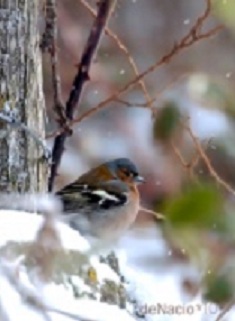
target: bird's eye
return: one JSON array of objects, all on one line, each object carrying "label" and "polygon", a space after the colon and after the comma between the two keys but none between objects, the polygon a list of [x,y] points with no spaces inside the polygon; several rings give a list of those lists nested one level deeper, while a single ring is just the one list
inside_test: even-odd
[{"label": "bird's eye", "polygon": [[124,175],[128,177],[131,176],[131,172],[127,171],[129,170],[124,169],[122,170],[123,174],[126,174]]},{"label": "bird's eye", "polygon": [[138,175],[138,174],[129,170],[123,169],[123,174],[127,177],[131,177],[132,178]]}]

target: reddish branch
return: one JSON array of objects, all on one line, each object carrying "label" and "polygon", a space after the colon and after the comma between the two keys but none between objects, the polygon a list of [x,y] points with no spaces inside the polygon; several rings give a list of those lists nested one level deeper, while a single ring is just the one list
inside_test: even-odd
[{"label": "reddish branch", "polygon": [[[107,27],[105,29],[105,33],[115,42],[118,47],[126,56],[132,68],[135,75],[136,76],[138,76],[139,72],[138,68],[134,60],[127,47],[115,33]],[[153,110],[154,112],[154,107],[152,106],[153,100],[150,96],[147,89],[146,85],[143,80],[142,78],[139,82],[141,88],[143,92],[146,99],[146,103],[141,107],[147,107]],[[80,1],[87,10],[95,17],[96,17],[96,13],[90,5],[84,0],[80,0]]]},{"label": "reddish branch", "polygon": [[233,298],[232,300],[231,300],[227,303],[225,305],[220,312],[216,318],[215,321],[219,321],[223,320],[226,314],[231,311],[231,310],[234,306],[235,302]]},{"label": "reddish branch", "polygon": [[[189,48],[195,43],[201,40],[206,39],[214,35],[224,27],[221,25],[211,29],[208,31],[203,33],[201,30],[205,21],[209,17],[211,10],[211,0],[206,0],[207,4],[206,8],[202,15],[198,18],[193,26],[189,31],[186,36],[182,38],[179,42],[175,43],[171,50],[166,54],[160,58],[160,60],[155,63],[147,69],[142,73],[137,76],[131,81],[129,82],[122,88],[117,92],[111,95],[92,109],[85,112],[80,116],[72,121],[70,121],[69,126],[71,126],[76,123],[80,123],[80,122],[96,113],[102,109],[106,107],[113,101],[119,99],[120,96],[125,93],[138,83],[142,79],[149,74],[153,72],[162,65],[167,64],[178,54],[185,49]],[[48,135],[47,139],[53,137],[59,134],[61,131]]]},{"label": "reddish branch", "polygon": [[185,130],[186,129],[194,144],[198,153],[205,164],[210,174],[219,185],[223,186],[225,190],[234,195],[235,195],[235,190],[226,182],[221,178],[212,165],[210,160],[206,154],[199,140],[194,134],[189,126],[185,125],[184,126]]},{"label": "reddish branch", "polygon": [[[77,105],[80,101],[81,95],[84,85],[89,79],[89,72],[92,60],[93,59],[99,43],[103,31],[107,22],[113,1],[111,0],[100,0],[98,4],[98,11],[96,19],[95,19],[88,38],[87,43],[85,47],[79,64],[78,71],[74,79],[69,97],[65,107],[65,114],[66,118],[71,122],[73,119],[74,112]],[[56,137],[55,140],[52,152],[52,162],[51,171],[48,184],[48,189],[50,192],[53,188],[53,186],[58,167],[60,163],[64,149],[64,146],[66,139],[70,133],[67,131],[63,130],[63,132]]]}]

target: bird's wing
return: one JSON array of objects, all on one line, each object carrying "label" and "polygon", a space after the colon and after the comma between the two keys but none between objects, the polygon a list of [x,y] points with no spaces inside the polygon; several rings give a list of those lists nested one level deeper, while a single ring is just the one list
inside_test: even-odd
[{"label": "bird's wing", "polygon": [[58,192],[56,193],[62,200],[65,206],[65,210],[69,206],[71,207],[73,203],[75,209],[89,208],[98,209],[108,209],[113,208],[124,205],[128,199],[127,195],[128,193],[128,186],[122,182],[117,180],[110,180],[112,181],[103,182],[95,185],[81,184],[78,181],[74,183],[68,185]]}]

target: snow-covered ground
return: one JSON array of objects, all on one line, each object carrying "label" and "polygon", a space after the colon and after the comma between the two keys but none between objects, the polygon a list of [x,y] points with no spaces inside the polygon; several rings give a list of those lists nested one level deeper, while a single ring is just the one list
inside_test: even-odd
[{"label": "snow-covered ground", "polygon": [[[187,263],[177,263],[171,260],[171,255],[160,233],[154,225],[131,231],[121,239],[116,249],[122,273],[127,281],[127,290],[131,297],[136,301],[134,305],[139,315],[146,314],[142,320],[150,321],[177,320],[214,321],[219,312],[216,306],[203,303],[200,296],[193,297],[185,293],[182,289],[182,281],[185,276],[197,278],[197,271]],[[72,320],[117,321],[129,321],[138,319],[132,315],[132,309],[121,309],[117,306],[85,298],[75,299],[71,290],[63,285],[54,282],[40,283],[34,282],[23,264],[24,258],[20,257],[12,259],[1,256],[0,261],[0,320],[6,321],[25,320],[37,321],[42,320],[65,321]],[[24,212],[10,211],[0,211],[0,248],[6,247],[10,243],[32,243],[45,220],[40,216]],[[55,222],[55,229],[59,234],[63,247],[68,251],[72,250],[82,253],[89,251],[89,243],[77,233],[61,223]],[[119,277],[107,264],[95,261],[93,256],[92,260],[100,283],[104,278],[119,282]],[[234,320],[234,313],[230,312],[226,320]]]},{"label": "snow-covered ground", "polygon": [[[194,267],[187,262],[182,262],[171,259],[171,253],[162,237],[160,232],[155,225],[150,225],[143,228],[139,228],[129,232],[119,243],[121,270],[130,283],[129,289],[132,294],[137,300],[136,307],[140,314],[145,313],[145,321],[170,321],[183,320],[204,321],[215,321],[221,310],[215,304],[203,302],[202,298],[200,293],[194,296],[185,291],[182,285],[185,279],[199,280],[199,273]],[[235,320],[235,309],[232,309],[226,316],[226,321]]]}]

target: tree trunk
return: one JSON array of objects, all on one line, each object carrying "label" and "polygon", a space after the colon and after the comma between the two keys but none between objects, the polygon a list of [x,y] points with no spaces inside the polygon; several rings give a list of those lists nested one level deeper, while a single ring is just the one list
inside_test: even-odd
[{"label": "tree trunk", "polygon": [[[45,106],[42,88],[42,72],[41,55],[39,47],[38,20],[38,0],[0,0],[0,92],[1,98],[0,107],[0,111],[15,117],[30,130],[34,132],[38,138],[45,139]],[[42,148],[33,137],[21,129],[15,128],[0,119],[0,191],[9,192],[15,191],[24,192],[45,191],[47,182],[47,166],[42,157],[43,153]]]}]

